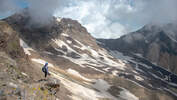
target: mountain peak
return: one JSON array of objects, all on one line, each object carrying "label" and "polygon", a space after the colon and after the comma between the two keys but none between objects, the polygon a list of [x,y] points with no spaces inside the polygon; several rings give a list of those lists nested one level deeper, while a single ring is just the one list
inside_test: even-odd
[{"label": "mountain peak", "polygon": [[[52,21],[50,24],[40,25],[33,23],[30,22],[30,16],[28,16],[27,10],[26,10],[21,13],[17,13],[13,15],[8,18],[4,19],[10,25],[16,30],[20,33],[21,38],[23,38],[31,45],[35,46],[36,48],[41,47],[51,40],[51,38],[55,38],[60,37],[61,34],[63,33],[68,35],[69,37],[77,40],[84,44],[94,48],[97,49],[99,48],[95,41],[96,41],[88,32],[85,27],[82,26],[78,21],[70,19],[71,18],[64,18],[54,17],[53,16]],[[46,43],[40,42],[42,41],[46,41]]]},{"label": "mountain peak", "polygon": [[[164,24],[160,25],[156,24],[150,24],[146,25],[138,31],[130,33],[119,38],[120,39],[110,40],[106,41],[108,42],[102,41],[103,42],[104,42],[106,46],[107,47],[112,50],[115,50],[126,53],[136,53],[140,54],[144,57],[148,59],[148,60],[156,63],[159,65],[169,69],[177,74],[176,63],[171,60],[173,58],[177,57],[177,24],[171,23],[168,24]],[[167,59],[169,60],[169,62],[165,62],[162,60]]]}]

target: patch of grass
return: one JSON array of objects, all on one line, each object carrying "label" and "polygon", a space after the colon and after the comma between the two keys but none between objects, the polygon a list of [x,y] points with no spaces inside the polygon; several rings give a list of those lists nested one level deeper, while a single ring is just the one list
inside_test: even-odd
[{"label": "patch of grass", "polygon": [[25,76],[21,73],[21,72],[17,67],[17,66],[6,64],[7,70],[7,72],[11,75],[13,76],[11,76],[13,80],[21,79],[25,79],[27,77]]},{"label": "patch of grass", "polygon": [[10,52],[15,51],[17,51],[19,47],[19,44],[17,40],[15,38],[13,41],[12,39],[9,43],[8,41],[7,47]]}]

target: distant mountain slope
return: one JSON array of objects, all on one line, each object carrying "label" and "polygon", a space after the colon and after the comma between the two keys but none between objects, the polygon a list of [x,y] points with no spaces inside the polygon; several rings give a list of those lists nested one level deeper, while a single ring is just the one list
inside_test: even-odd
[{"label": "distant mountain slope", "polygon": [[167,69],[172,72],[177,73],[177,31],[177,25],[175,24],[168,24],[164,25],[147,25],[145,26],[141,29],[137,31],[123,36],[117,39],[112,39],[108,40],[102,39],[97,40],[105,44],[103,46],[111,50],[119,51],[125,53],[129,53],[136,54],[136,53],[140,54],[144,57],[148,59],[150,61]]}]

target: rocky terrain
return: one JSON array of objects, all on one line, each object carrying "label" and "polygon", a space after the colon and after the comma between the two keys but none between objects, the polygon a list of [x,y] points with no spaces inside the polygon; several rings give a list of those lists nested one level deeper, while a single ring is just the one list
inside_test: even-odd
[{"label": "rocky terrain", "polygon": [[[53,20],[50,24],[39,27],[37,25],[29,24],[30,18],[27,12],[23,12],[23,14],[15,14],[1,21],[0,26],[0,37],[1,39],[0,44],[1,48],[0,63],[0,99],[9,100],[19,99],[34,100],[38,99],[45,100],[177,100],[177,84],[173,80],[177,80],[175,78],[168,82],[167,75],[162,75],[157,69],[157,67],[145,60],[126,56],[116,51],[116,57],[114,57],[105,49],[99,46],[97,41],[88,33],[86,29],[82,26],[77,21],[65,18],[53,18]],[[45,80],[41,69],[45,62],[49,62],[49,71],[51,75]]]},{"label": "rocky terrain", "polygon": [[51,91],[50,87],[54,88],[51,86],[56,79],[53,79],[45,81],[40,81],[41,78],[42,80],[42,74],[38,68],[34,68],[37,67],[33,64],[32,64],[29,58],[25,53],[22,47],[21,41],[17,32],[13,30],[11,26],[5,22],[4,21],[0,21],[0,100],[12,100],[23,99],[21,100],[28,99],[28,100],[35,99],[33,100],[39,99],[56,98],[56,96],[50,95]]}]

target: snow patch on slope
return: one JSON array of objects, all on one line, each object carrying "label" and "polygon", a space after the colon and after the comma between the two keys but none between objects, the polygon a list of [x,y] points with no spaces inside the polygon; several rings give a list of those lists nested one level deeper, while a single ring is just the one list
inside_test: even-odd
[{"label": "snow patch on slope", "polygon": [[92,86],[95,88],[101,91],[107,91],[110,87],[112,85],[109,84],[105,81],[101,79],[99,79],[95,81],[97,82]]},{"label": "snow patch on slope", "polygon": [[143,81],[144,79],[139,76],[136,75],[134,76],[136,80]]},{"label": "snow patch on slope", "polygon": [[62,18],[58,17],[55,19],[59,22],[61,22]]},{"label": "snow patch on slope", "polygon": [[[56,56],[62,57],[69,60],[74,63],[79,65],[80,66],[84,68],[88,67],[100,72],[104,73],[109,72],[113,70],[114,71],[113,74],[115,74],[117,69],[120,70],[124,70],[126,67],[126,63],[121,60],[117,60],[112,57],[106,50],[99,48],[101,49],[96,50],[89,46],[87,46],[83,44],[77,40],[73,39],[75,40],[71,41],[67,40],[66,41],[58,39],[53,39],[53,42],[57,44],[60,48],[54,48],[55,50],[63,53],[65,55],[58,55]],[[71,57],[66,54],[70,53],[74,53],[73,52],[79,56],[78,58]],[[64,51],[61,49],[59,49],[65,46],[67,50],[68,51]],[[88,54],[83,52],[81,53],[79,52],[82,51],[86,51],[90,53]],[[75,45],[71,46],[72,45],[73,41],[75,41],[76,43]],[[63,32],[64,36],[67,36]],[[81,50],[79,51],[77,51],[79,48]],[[76,51],[74,48],[77,48]],[[71,45],[67,45],[70,44],[71,44]],[[77,44],[79,45],[76,45]]]},{"label": "snow patch on slope", "polygon": [[[110,87],[111,85],[109,84],[105,81],[101,79],[96,80],[95,82],[96,83],[92,85],[93,87],[94,88],[100,91],[100,92],[95,91],[95,90],[90,87],[89,88],[73,82],[73,81],[68,80],[60,76],[60,74],[51,72],[52,75],[62,81],[60,82],[65,85],[64,86],[73,94],[70,97],[74,100],[99,100],[104,98],[108,98],[112,100],[119,100],[119,98],[116,98],[109,94],[107,91]],[[139,99],[127,90],[123,88],[121,89],[124,91],[121,91],[119,96],[120,96],[121,100],[123,98],[125,100],[139,100]]]},{"label": "snow patch on slope", "polygon": [[[86,67],[85,64],[86,64],[99,67],[103,67],[104,66],[100,64],[94,59],[93,59],[86,54],[81,54],[83,55],[79,55],[82,57],[78,59],[70,58],[72,57],[62,56],[63,57],[67,59],[74,63],[75,63],[81,66],[82,67]],[[58,56],[60,56],[59,54]]]},{"label": "snow patch on slope", "polygon": [[69,35],[64,33],[60,34],[65,37],[69,37]]},{"label": "snow patch on slope", "polygon": [[121,52],[115,51],[111,51],[109,52],[110,54],[111,55],[116,58],[124,61],[125,63],[127,60],[131,60],[133,58],[126,56],[124,56]]},{"label": "snow patch on slope", "polygon": [[55,55],[53,53],[46,51],[42,52],[49,55]]},{"label": "snow patch on slope", "polygon": [[30,55],[31,55],[30,51],[35,51],[27,45],[21,38],[20,40],[20,45],[23,49],[25,53],[25,54]]},{"label": "snow patch on slope", "polygon": [[[81,56],[82,57],[78,59],[74,59],[70,57],[69,56],[68,58],[64,52],[65,55],[62,57],[64,57],[79,65],[83,67],[83,64],[86,64],[99,67],[104,67],[102,66],[108,65],[114,67],[118,67],[118,68],[123,70],[125,66],[125,64],[124,63],[120,61],[119,63],[114,61],[111,59],[109,58],[113,58],[113,57],[109,55],[106,51],[100,50],[97,51],[93,49],[89,46],[86,46],[77,40],[73,40],[75,41],[80,45],[82,46],[80,47],[77,46],[77,48],[82,50],[86,50],[90,52],[92,57],[91,58],[88,54],[82,53],[84,54],[81,54],[76,51],[66,43],[64,41],[57,39],[53,39],[53,40],[58,46],[62,48],[62,46],[65,46],[67,48],[68,52],[73,52]],[[103,58],[102,60],[99,58]],[[71,43],[70,40],[69,43]],[[64,34],[63,32],[62,34]],[[59,51],[58,49],[57,51]]]},{"label": "snow patch on slope", "polygon": [[64,85],[72,94],[71,98],[75,100],[99,100],[99,98],[108,98],[114,100],[116,99],[114,98],[111,96],[111,97],[106,94],[101,93],[94,90],[90,88],[85,87],[79,84],[77,84],[60,76],[59,74],[51,72],[52,75],[55,75],[53,76],[61,80],[61,83],[64,84]]},{"label": "snow patch on slope", "polygon": [[67,72],[71,74],[81,78],[82,79],[87,81],[92,82],[92,80],[87,78],[86,78],[80,74],[80,73],[75,70],[71,69],[68,69]]},{"label": "snow patch on slope", "polygon": [[67,43],[71,44],[72,42],[73,41],[67,40]]},{"label": "snow patch on slope", "polygon": [[75,52],[75,53],[77,52],[73,49],[67,44],[63,41],[58,39],[52,39],[54,42],[55,43],[60,47],[62,48],[64,46],[67,48],[68,52]]},{"label": "snow patch on slope", "polygon": [[137,97],[125,89],[123,88],[122,87],[123,91],[121,91],[119,96],[124,99],[127,100],[139,100]]},{"label": "snow patch on slope", "polygon": [[113,73],[112,74],[115,76],[117,76],[119,72],[120,71],[115,70],[111,72]]},{"label": "snow patch on slope", "polygon": [[[109,55],[106,51],[100,50],[100,49],[97,51],[93,49],[89,46],[86,46],[80,42],[76,40],[74,41],[79,42],[77,43],[81,45],[81,50],[88,50],[96,60],[96,62],[102,62],[104,64],[111,66],[118,67],[118,65],[120,69],[122,69],[126,66],[125,65],[124,63],[118,63],[114,61],[111,59],[109,58],[113,58],[113,57]],[[102,57],[104,61],[101,61],[100,58]]]},{"label": "snow patch on slope", "polygon": [[[32,58],[31,60],[35,62],[40,64],[45,65],[45,64],[47,61],[40,59]],[[54,65],[50,63],[48,63],[48,66],[53,67],[54,67]]]}]

